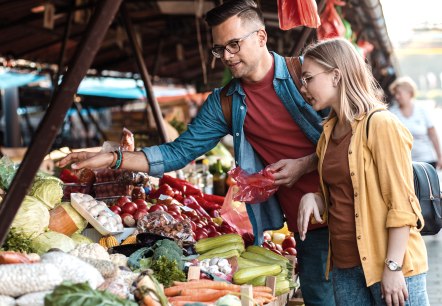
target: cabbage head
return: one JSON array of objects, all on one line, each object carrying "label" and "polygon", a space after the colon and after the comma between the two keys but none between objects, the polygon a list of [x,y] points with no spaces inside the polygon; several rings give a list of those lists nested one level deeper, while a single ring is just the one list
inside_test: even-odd
[{"label": "cabbage head", "polygon": [[65,252],[68,252],[74,249],[76,245],[74,241],[69,237],[63,234],[52,231],[48,231],[33,239],[31,245],[32,249],[34,249],[36,253],[40,255],[44,253],[53,248],[57,248]]},{"label": "cabbage head", "polygon": [[215,302],[215,306],[241,306],[241,300],[236,296],[229,294],[220,298]]},{"label": "cabbage head", "polygon": [[76,225],[78,229],[75,233],[80,233],[85,229],[88,224],[88,221],[79,214],[75,208],[73,208],[70,202],[63,202],[60,204],[75,224]]},{"label": "cabbage head", "polygon": [[46,206],[40,201],[36,198],[32,196],[25,196],[25,197],[12,223],[11,227],[16,228],[17,232],[23,233],[27,236],[31,237],[35,237],[43,233],[47,228],[49,224],[50,215],[48,210]]},{"label": "cabbage head", "polygon": [[78,233],[75,233],[71,235],[70,238],[78,245],[83,243],[84,244],[90,244],[94,242],[89,238],[83,235]]},{"label": "cabbage head", "polygon": [[54,208],[58,204],[60,203],[63,196],[62,181],[55,177],[49,176],[43,177],[45,176],[41,176],[36,178],[30,190],[29,195],[33,196],[41,201],[50,209]]}]

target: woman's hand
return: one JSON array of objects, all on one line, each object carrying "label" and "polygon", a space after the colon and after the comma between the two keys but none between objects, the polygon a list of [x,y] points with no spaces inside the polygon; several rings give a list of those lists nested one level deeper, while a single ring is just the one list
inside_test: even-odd
[{"label": "woman's hand", "polygon": [[85,152],[78,152],[74,153],[71,153],[57,163],[59,167],[64,167],[72,163],[72,169],[78,169],[87,168],[92,169],[105,168],[110,167],[112,163],[114,158],[113,153],[107,153]]},{"label": "woman's hand", "polygon": [[299,234],[302,241],[305,240],[307,229],[312,214],[317,222],[322,223],[323,221],[320,215],[323,213],[324,207],[322,199],[319,195],[312,193],[308,193],[301,198],[299,207],[298,212],[298,219],[297,221]]},{"label": "woman's hand", "polygon": [[271,171],[275,180],[275,185],[279,186],[282,185],[290,187],[300,179],[303,175],[312,171],[316,168],[317,162],[316,155],[313,154],[308,156],[296,159],[284,159],[270,165],[266,169]]},{"label": "woman's hand", "polygon": [[402,271],[391,271],[385,266],[384,270],[381,283],[381,289],[383,298],[387,306],[401,306],[405,305],[405,302],[408,298],[408,292],[406,284],[404,275],[403,275]]}]

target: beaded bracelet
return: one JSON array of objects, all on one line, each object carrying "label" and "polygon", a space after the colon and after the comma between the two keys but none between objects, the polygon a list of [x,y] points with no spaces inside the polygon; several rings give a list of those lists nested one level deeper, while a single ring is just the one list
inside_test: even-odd
[{"label": "beaded bracelet", "polygon": [[115,152],[111,152],[113,159],[109,166],[109,168],[111,168],[112,170],[114,163],[115,163],[117,158],[117,154]]},{"label": "beaded bracelet", "polygon": [[117,159],[114,167],[111,168],[116,170],[121,167],[121,166],[123,155],[121,149],[119,149],[113,152],[117,154]]}]

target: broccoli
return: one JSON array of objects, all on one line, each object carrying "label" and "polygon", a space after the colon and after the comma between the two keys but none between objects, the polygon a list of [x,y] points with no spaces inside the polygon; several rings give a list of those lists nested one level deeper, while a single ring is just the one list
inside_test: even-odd
[{"label": "broccoli", "polygon": [[178,245],[175,241],[167,239],[164,239],[157,241],[154,246],[154,248],[157,248],[162,247],[174,249],[176,252],[182,256],[183,254],[182,248]]},{"label": "broccoli", "polygon": [[166,246],[162,246],[155,249],[153,255],[153,261],[159,260],[160,257],[164,257],[171,261],[176,261],[177,267],[182,270],[184,269],[184,263],[182,259],[182,254],[178,253],[175,249],[171,248],[167,248]]}]

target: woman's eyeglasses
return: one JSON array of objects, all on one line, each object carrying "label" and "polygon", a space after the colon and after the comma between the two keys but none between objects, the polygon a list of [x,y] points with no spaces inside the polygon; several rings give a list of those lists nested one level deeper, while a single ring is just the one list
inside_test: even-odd
[{"label": "woman's eyeglasses", "polygon": [[302,76],[300,80],[302,84],[306,89],[307,87],[309,82],[316,76],[323,73],[327,73],[333,70],[334,69],[330,69],[323,71],[313,75],[311,76],[303,77]]}]

